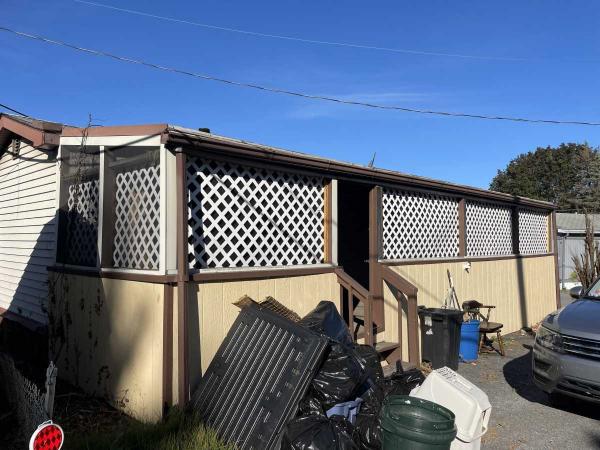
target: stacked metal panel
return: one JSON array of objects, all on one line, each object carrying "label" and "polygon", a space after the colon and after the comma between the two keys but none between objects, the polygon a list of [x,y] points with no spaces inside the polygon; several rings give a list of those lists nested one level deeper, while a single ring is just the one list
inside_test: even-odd
[{"label": "stacked metal panel", "polygon": [[251,304],[242,310],[211,363],[192,399],[192,406],[208,426],[214,429],[223,440],[236,445],[240,449],[271,449],[278,448],[282,431],[286,423],[295,416],[299,401],[303,398],[310,383],[321,361],[328,344],[327,339],[267,309]]}]

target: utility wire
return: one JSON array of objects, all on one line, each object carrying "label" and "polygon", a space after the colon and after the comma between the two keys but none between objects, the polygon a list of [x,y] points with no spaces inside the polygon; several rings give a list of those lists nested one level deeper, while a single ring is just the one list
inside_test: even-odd
[{"label": "utility wire", "polygon": [[0,107],[7,110],[27,118],[31,118],[31,117],[8,106],[4,104],[0,103]]},{"label": "utility wire", "polygon": [[86,5],[108,9],[120,12],[162,20],[210,29],[254,36],[267,38],[271,38],[313,44],[334,46],[370,50],[417,55],[484,60],[513,61],[517,62],[534,61],[530,58],[508,57],[475,55],[439,52],[377,46],[353,43],[332,41],[327,41],[304,38],[282,35],[265,33],[215,25],[153,14],[137,10],[122,8],[102,3],[83,0],[72,0],[75,2]]},{"label": "utility wire", "polygon": [[347,100],[333,97],[314,95],[279,88],[267,87],[260,85],[225,79],[206,74],[188,71],[121,56],[103,51],[81,47],[41,36],[13,30],[0,25],[0,30],[22,37],[72,49],[81,52],[113,59],[122,62],[139,65],[159,70],[211,81],[242,87],[291,96],[308,99],[325,101],[340,104],[366,107],[376,109],[401,111],[422,114],[490,120],[497,120],[517,122],[573,125],[600,126],[600,122],[582,121],[572,121],[549,119],[539,119],[466,113],[428,110]]}]

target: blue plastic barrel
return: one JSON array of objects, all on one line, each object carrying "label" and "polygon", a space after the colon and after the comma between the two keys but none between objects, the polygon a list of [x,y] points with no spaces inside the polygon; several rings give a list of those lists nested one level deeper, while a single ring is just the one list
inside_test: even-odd
[{"label": "blue plastic barrel", "polygon": [[472,361],[477,360],[478,356],[479,338],[479,334],[480,320],[470,320],[461,324],[461,335],[459,351],[460,358],[464,361]]}]

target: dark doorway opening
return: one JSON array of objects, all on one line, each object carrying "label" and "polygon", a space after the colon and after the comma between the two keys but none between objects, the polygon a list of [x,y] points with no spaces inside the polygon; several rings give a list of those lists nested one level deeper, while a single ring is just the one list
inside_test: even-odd
[{"label": "dark doorway opening", "polygon": [[347,273],[364,287],[369,290],[369,199],[370,185],[342,180],[338,180],[338,263]]}]

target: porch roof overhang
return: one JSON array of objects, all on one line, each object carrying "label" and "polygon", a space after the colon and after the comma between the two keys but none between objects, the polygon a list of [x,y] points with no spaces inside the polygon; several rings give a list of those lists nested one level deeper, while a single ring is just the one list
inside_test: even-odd
[{"label": "porch roof overhang", "polygon": [[176,126],[169,126],[163,135],[162,141],[167,148],[174,149],[180,147],[187,150],[197,150],[214,154],[261,161],[267,163],[293,167],[304,170],[313,170],[323,173],[351,178],[367,182],[389,184],[443,192],[459,196],[473,197],[491,201],[497,201],[546,210],[555,210],[557,206],[549,202],[526,198],[464,185],[456,184],[379,168],[371,167],[324,158],[308,154],[235,139],[214,134]]},{"label": "porch roof overhang", "polygon": [[52,150],[57,148],[60,143],[60,137],[62,130],[62,124],[57,123],[5,114],[0,114],[0,145],[4,145],[11,135],[16,135],[29,142],[33,147],[45,150]]}]

